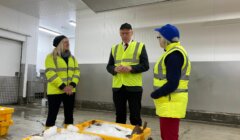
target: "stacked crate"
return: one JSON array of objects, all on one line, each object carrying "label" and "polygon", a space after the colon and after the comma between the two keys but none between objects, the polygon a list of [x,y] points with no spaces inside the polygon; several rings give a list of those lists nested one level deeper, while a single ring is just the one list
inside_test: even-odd
[{"label": "stacked crate", "polygon": [[2,107],[0,105],[0,136],[7,135],[8,133],[9,126],[13,124],[12,115],[14,111],[14,108]]}]

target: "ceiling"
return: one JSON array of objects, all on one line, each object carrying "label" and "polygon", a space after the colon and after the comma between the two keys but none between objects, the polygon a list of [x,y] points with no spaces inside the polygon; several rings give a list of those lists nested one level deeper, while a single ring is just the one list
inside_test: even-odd
[{"label": "ceiling", "polygon": [[96,12],[100,12],[131,7],[136,6],[156,3],[170,1],[177,1],[175,0],[0,0],[0,5],[10,8],[29,15],[39,18],[39,26],[45,27],[46,28],[66,35],[69,37],[74,37],[75,35],[75,27],[71,26],[69,23],[70,20],[76,21],[76,11],[92,8],[91,9]]},{"label": "ceiling", "polygon": [[44,27],[64,34],[68,36],[73,37],[75,34],[75,27],[69,25],[69,20],[77,21],[76,20],[76,11],[79,10],[87,9],[88,7],[87,5],[80,0],[0,0],[0,5],[10,8],[29,15],[39,18],[39,25]]},{"label": "ceiling", "polygon": [[119,9],[126,8],[130,7],[143,5],[157,3],[161,2],[176,1],[174,0],[81,0],[87,5],[94,11],[98,13],[98,12],[102,12],[106,11]]}]

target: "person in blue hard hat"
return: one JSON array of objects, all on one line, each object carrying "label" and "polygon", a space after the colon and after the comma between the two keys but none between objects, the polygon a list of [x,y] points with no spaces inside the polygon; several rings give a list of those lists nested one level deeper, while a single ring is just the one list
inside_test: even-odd
[{"label": "person in blue hard hat", "polygon": [[160,119],[160,126],[161,136],[162,140],[178,140],[179,127],[180,119],[185,117],[188,100],[188,88],[189,78],[191,70],[191,63],[189,59],[186,51],[183,46],[179,43],[180,35],[179,30],[173,25],[168,24],[159,28],[155,29],[155,31],[159,32],[159,36],[157,38],[159,39],[160,45],[165,51],[156,63],[154,67],[154,78],[153,80],[154,90],[151,94],[152,99],[153,98],[156,109],[156,113]]}]

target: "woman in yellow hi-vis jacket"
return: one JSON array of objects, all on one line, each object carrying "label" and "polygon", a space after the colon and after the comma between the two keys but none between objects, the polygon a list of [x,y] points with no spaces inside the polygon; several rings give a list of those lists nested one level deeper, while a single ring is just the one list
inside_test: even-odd
[{"label": "woman in yellow hi-vis jacket", "polygon": [[189,78],[191,70],[191,63],[189,59],[186,51],[179,41],[179,37],[180,37],[178,29],[172,25],[168,24],[160,28],[154,29],[160,33],[159,39],[160,45],[165,51],[155,65],[154,70],[154,79],[153,81],[155,90],[152,92],[151,96],[154,100],[154,102],[156,109],[156,113],[160,118],[160,126],[161,136],[162,140],[178,140],[179,125],[180,119],[185,117],[188,99],[188,88]]},{"label": "woman in yellow hi-vis jacket", "polygon": [[73,114],[75,95],[76,91],[76,87],[79,81],[80,75],[80,71],[78,67],[78,63],[76,59],[72,55],[69,48],[69,41],[67,37],[63,35],[59,36],[57,36],[53,41],[53,46],[55,47],[52,53],[46,56],[45,65],[46,69],[45,71],[46,77],[48,81],[47,89],[48,105],[48,115],[46,123],[46,127],[50,127],[55,125],[55,123],[60,106],[60,105],[63,101],[64,109],[64,113],[65,119],[64,121],[65,127],[69,124],[73,124]]}]

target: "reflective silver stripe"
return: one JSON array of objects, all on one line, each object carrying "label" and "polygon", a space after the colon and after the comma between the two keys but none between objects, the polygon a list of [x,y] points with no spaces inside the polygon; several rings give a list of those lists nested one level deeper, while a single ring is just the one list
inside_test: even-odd
[{"label": "reflective silver stripe", "polygon": [[68,80],[68,78],[61,78],[63,82],[67,82]]},{"label": "reflective silver stripe", "polygon": [[[188,89],[177,89],[173,92],[171,93],[179,93],[184,92],[188,92]],[[161,87],[154,86],[154,90],[156,90]]]},{"label": "reflective silver stripe", "polygon": [[66,78],[61,78],[63,82],[65,82],[72,81],[72,78],[70,77]]},{"label": "reflective silver stripe", "polygon": [[190,79],[189,75],[185,75],[181,76],[181,79],[179,80],[189,80]]},{"label": "reflective silver stripe", "polygon": [[[166,75],[165,74],[160,77],[159,74],[154,74],[154,78],[162,80],[165,80],[166,79]],[[186,74],[182,75],[180,80],[189,80],[189,75],[184,75]]]},{"label": "reflective silver stripe", "polygon": [[187,92],[188,92],[188,89],[178,89],[173,92],[174,93]]},{"label": "reflective silver stripe", "polygon": [[76,69],[73,67],[68,67],[68,70],[70,70],[74,71]]},{"label": "reflective silver stripe", "polygon": [[121,60],[115,60],[115,64],[121,63]]},{"label": "reflective silver stripe", "polygon": [[[114,50],[114,60],[115,60],[115,65],[117,62],[116,61],[119,61],[119,60],[116,60],[117,57],[117,50],[118,50],[119,45],[117,45],[115,46],[115,50]],[[121,61],[120,62],[121,63]],[[118,62],[119,63],[119,62]]]},{"label": "reflective silver stripe", "polygon": [[69,70],[73,70],[71,71],[78,70],[77,68],[70,67],[68,68],[56,68],[58,69],[52,68],[48,68],[44,71],[46,72],[50,71],[54,71],[57,72],[55,71],[59,72],[63,72]]},{"label": "reflective silver stripe", "polygon": [[53,81],[57,78],[58,78],[57,74],[53,75],[50,79],[49,77],[48,82],[52,82]]},{"label": "reflective silver stripe", "polygon": [[162,80],[166,79],[166,75],[160,74],[155,74],[154,72],[154,78],[161,80]]},{"label": "reflective silver stripe", "polygon": [[73,75],[73,79],[74,78],[80,79],[80,76],[76,75]]},{"label": "reflective silver stripe", "polygon": [[54,68],[48,68],[45,70],[45,74],[46,73],[50,71],[54,71],[55,73],[56,69]]},{"label": "reflective silver stripe", "polygon": [[56,72],[67,71],[67,68],[57,68],[56,70],[58,71]]},{"label": "reflective silver stripe", "polygon": [[[156,77],[159,79],[164,79],[163,71],[162,70],[162,66],[163,58],[162,58],[159,63],[158,66],[158,75]],[[166,78],[166,77],[165,76],[165,78]]]},{"label": "reflective silver stripe", "polygon": [[137,54],[140,44],[141,43],[137,42],[136,47],[134,51],[133,57],[133,61],[137,61]]},{"label": "reflective silver stripe", "polygon": [[79,71],[81,70],[77,67],[75,67],[74,70],[77,71],[75,70]]},{"label": "reflective silver stripe", "polygon": [[[139,60],[129,59],[123,59],[122,62],[126,62],[139,63]],[[121,62],[121,61],[120,60],[120,62]]]},{"label": "reflective silver stripe", "polygon": [[185,53],[186,59],[186,64],[184,68],[181,73],[181,80],[189,80],[189,75],[187,75],[187,70],[189,65],[189,61],[187,56],[186,55]]},{"label": "reflective silver stripe", "polygon": [[70,70],[74,71],[76,69],[73,67],[70,67],[66,68],[57,68],[57,71],[65,71]]}]

